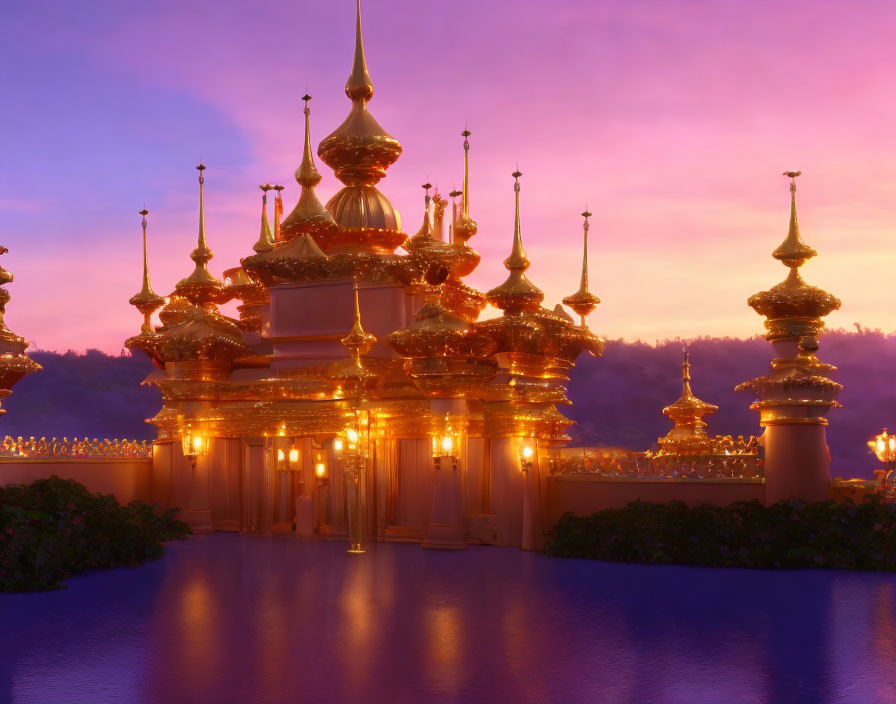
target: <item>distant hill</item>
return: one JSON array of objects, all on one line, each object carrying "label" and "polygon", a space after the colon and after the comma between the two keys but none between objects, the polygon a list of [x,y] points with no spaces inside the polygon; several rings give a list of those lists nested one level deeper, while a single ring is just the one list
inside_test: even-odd
[{"label": "distant hill", "polygon": [[[45,369],[23,380],[2,406],[9,412],[0,419],[0,434],[152,439],[155,428],[143,420],[154,416],[162,405],[158,389],[139,385],[154,366],[143,356],[110,356],[94,350],[85,354],[36,352],[32,355]],[[570,396],[575,405],[561,410],[578,423],[571,431],[574,444],[600,444],[647,449],[671,426],[660,410],[679,397],[682,342],[669,341],[654,345],[608,340],[603,358],[582,357],[571,373]],[[835,476],[871,476],[876,462],[867,450],[866,441],[885,426],[896,427],[896,336],[864,330],[855,333],[831,332],[823,337],[820,358],[839,367],[836,377],[845,387],[839,398],[845,408],[831,410],[828,434]],[[759,434],[757,413],[749,410],[750,395],[733,392],[734,385],[768,371],[772,347],[760,337],[746,340],[709,338],[690,341],[693,392],[699,397],[720,407],[719,413],[708,418],[710,434]]]}]

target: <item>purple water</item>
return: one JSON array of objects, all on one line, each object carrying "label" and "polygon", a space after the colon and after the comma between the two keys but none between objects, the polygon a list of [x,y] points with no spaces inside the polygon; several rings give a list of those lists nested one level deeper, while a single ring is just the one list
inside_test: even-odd
[{"label": "purple water", "polygon": [[459,552],[432,552],[407,544],[373,544],[363,556],[346,555],[342,543],[218,534],[169,545],[163,560],[137,568],[96,572],[72,578],[64,591],[0,596],[0,701],[18,703],[152,703],[409,702],[683,702],[896,702],[896,575],[826,571],[778,572],[642,566],[554,559],[513,549],[482,547]]}]

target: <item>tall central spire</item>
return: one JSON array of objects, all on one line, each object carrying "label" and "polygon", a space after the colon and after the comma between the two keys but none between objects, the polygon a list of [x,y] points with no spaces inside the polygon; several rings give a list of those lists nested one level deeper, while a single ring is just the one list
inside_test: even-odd
[{"label": "tall central spire", "polygon": [[384,177],[389,166],[396,161],[402,151],[400,143],[383,129],[368,110],[368,103],[373,95],[373,87],[367,68],[362,37],[360,0],[357,4],[354,53],[352,69],[345,88],[346,94],[353,103],[348,116],[340,126],[320,143],[317,154],[346,186],[327,203],[327,208],[340,229],[327,253],[366,253],[389,254],[406,239],[401,230],[400,216],[386,197],[374,186]]},{"label": "tall central spire", "polygon": [[373,94],[373,85],[367,68],[362,35],[361,12],[361,1],[357,0],[356,11],[356,29],[354,53],[352,70],[345,87],[346,94],[352,101],[359,100],[369,101]]}]

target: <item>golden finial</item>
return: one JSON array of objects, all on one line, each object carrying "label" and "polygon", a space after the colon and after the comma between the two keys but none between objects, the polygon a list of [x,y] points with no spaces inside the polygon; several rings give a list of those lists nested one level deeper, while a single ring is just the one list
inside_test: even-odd
[{"label": "golden finial", "polygon": [[301,98],[304,102],[304,144],[302,161],[295,173],[295,177],[301,188],[299,201],[289,215],[281,222],[280,239],[286,241],[298,238],[304,235],[312,237],[316,243],[325,248],[329,247],[337,231],[337,226],[333,218],[320,201],[315,191],[315,186],[321,181],[322,177],[315,165],[311,148],[310,127],[310,112],[309,101],[313,98],[307,93]]},{"label": "golden finial", "polygon": [[454,224],[454,240],[462,244],[475,235],[478,229],[477,223],[471,219],[470,214],[469,201],[470,197],[469,180],[469,152],[470,146],[468,137],[472,134],[466,126],[461,134],[464,138],[463,146],[464,152],[464,173],[462,189],[460,195],[462,196],[461,203],[461,214]]},{"label": "golden finial", "polygon": [[353,101],[359,100],[368,101],[373,95],[373,85],[367,68],[363,44],[361,20],[361,1],[357,0],[356,9],[356,31],[353,67],[345,88],[346,95]]},{"label": "golden finial", "polygon": [[816,256],[817,252],[811,247],[803,242],[800,236],[797,217],[795,200],[796,188],[796,177],[801,176],[801,171],[787,171],[783,174],[790,179],[791,209],[788,233],[786,239],[773,253],[773,257],[777,259],[792,269],[798,268],[809,259]]},{"label": "golden finial", "polygon": [[581,214],[584,219],[583,226],[583,257],[582,270],[579,291],[563,299],[563,303],[575,311],[581,317],[581,327],[586,327],[585,318],[600,303],[600,299],[588,291],[588,234],[590,227],[588,219],[593,214],[588,211],[586,205],[586,210]]},{"label": "golden finial", "polygon": [[267,192],[275,188],[271,184],[267,183],[258,186],[262,192],[262,204],[260,232],[258,241],[253,246],[253,250],[257,253],[269,251],[273,248],[273,240],[266,211],[267,201]]},{"label": "golden finial", "polygon": [[274,217],[275,221],[274,232],[274,241],[278,243],[281,239],[281,220],[283,211],[282,192],[285,187],[282,185],[273,185],[273,188],[276,192],[274,202]]},{"label": "golden finial", "polygon": [[530,263],[524,251],[521,236],[520,213],[520,188],[519,179],[523,174],[517,169],[512,175],[515,180],[514,186],[515,200],[515,209],[514,236],[511,254],[504,262],[505,267],[511,270],[515,269],[525,271],[529,268]]},{"label": "golden finial", "polygon": [[488,292],[486,296],[489,302],[508,313],[537,310],[544,297],[543,292],[531,283],[526,277],[524,272],[529,268],[530,262],[526,256],[522,245],[520,219],[520,188],[519,179],[523,174],[517,169],[512,175],[514,179],[515,207],[514,235],[511,255],[504,261],[504,265],[510,273],[507,279],[504,283]]},{"label": "golden finial", "polygon": [[[204,195],[203,191],[204,181],[204,177],[203,172],[207,167],[200,162],[196,168],[199,172],[199,223],[198,250],[208,250],[206,238],[204,215]],[[209,260],[213,257],[209,256]]]},{"label": "golden finial", "polygon": [[144,315],[144,321],[141,327],[141,334],[149,334],[153,332],[150,321],[151,314],[164,304],[164,299],[156,294],[151,287],[148,269],[147,242],[147,219],[148,211],[145,207],[139,213],[142,217],[141,221],[143,245],[143,285],[141,291],[133,296],[128,302],[133,305]]},{"label": "golden finial", "polygon": [[306,93],[302,98],[305,104],[303,109],[305,124],[303,157],[300,165],[295,174],[296,181],[303,187],[314,187],[321,181],[322,177],[315,165],[311,148],[310,127],[310,111],[309,102],[312,98]]},{"label": "golden finial", "polygon": [[147,238],[147,227],[148,223],[146,217],[149,211],[145,207],[139,213],[142,217],[141,223],[142,231],[143,255],[143,285],[141,291],[142,294],[152,294],[153,292],[150,281],[148,269]]}]

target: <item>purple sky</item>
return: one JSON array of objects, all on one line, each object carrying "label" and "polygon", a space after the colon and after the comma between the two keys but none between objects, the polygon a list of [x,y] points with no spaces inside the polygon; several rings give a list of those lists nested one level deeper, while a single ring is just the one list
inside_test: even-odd
[{"label": "purple sky", "polygon": [[[829,317],[830,326],[896,328],[888,282],[896,262],[896,74],[892,49],[896,10],[893,2],[625,1],[365,0],[364,26],[368,63],[376,90],[370,110],[405,148],[381,186],[413,234],[421,222],[422,184],[428,177],[445,194],[461,182],[463,123],[471,128],[472,214],[481,227],[472,243],[484,257],[469,283],[485,290],[501,282],[512,231],[512,178],[517,161],[522,172],[523,239],[533,265],[529,274],[551,305],[576,289],[580,260],[581,212],[586,202],[594,214],[590,263],[592,290],[604,300],[589,322],[601,336],[648,339],[706,334],[744,336],[762,332],[761,319],[745,305],[746,297],[783,279],[786,270],[769,256],[786,232],[788,201],[784,169],[801,169],[799,206],[802,235],[821,255],[803,268],[806,279],[840,296],[844,308]],[[206,162],[207,222],[217,275],[248,254],[258,232],[259,182],[283,182],[287,213],[298,196],[292,175],[301,157],[300,95],[311,92],[314,144],[340,123],[350,108],[343,89],[351,64],[354,4],[351,0],[271,2],[33,2],[0,4],[0,164],[0,242],[11,249],[1,262],[16,275],[7,317],[10,326],[43,349],[120,349],[123,340],[139,330],[140,316],[126,302],[140,285],[139,210],[145,201],[150,213],[150,264],[154,288],[164,295],[193,268],[188,256],[196,241],[196,162]],[[318,160],[323,201],[338,188],[332,173]]]}]

